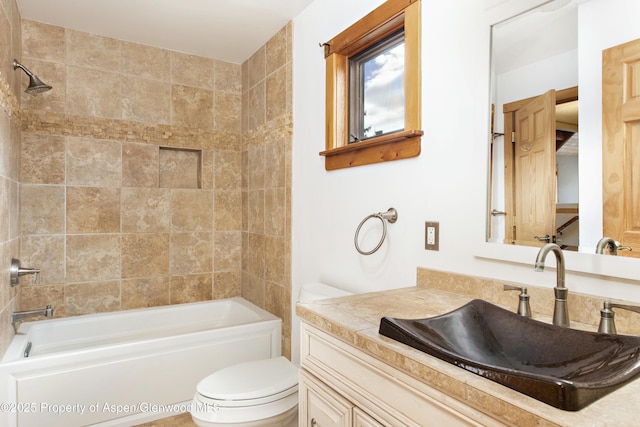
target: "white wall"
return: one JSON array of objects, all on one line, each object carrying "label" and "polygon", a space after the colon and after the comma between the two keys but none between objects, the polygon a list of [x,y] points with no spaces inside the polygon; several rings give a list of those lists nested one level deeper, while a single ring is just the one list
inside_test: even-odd
[{"label": "white wall", "polygon": [[[489,102],[489,24],[505,17],[535,0],[512,0],[499,2],[493,9],[485,10],[485,2],[472,0],[422,1],[422,127],[425,133],[422,139],[422,153],[416,158],[329,172],[324,170],[324,158],[317,154],[324,149],[324,56],[318,43],[328,40],[383,2],[378,0],[351,2],[332,0],[317,0],[294,20],[294,141],[293,145],[292,252],[293,303],[297,298],[297,291],[302,283],[321,281],[358,293],[414,285],[417,266],[551,287],[556,283],[554,270],[537,273],[533,271],[535,248],[513,248],[531,261],[530,265],[486,259],[482,252],[487,245],[485,241]],[[399,210],[398,222],[389,226],[387,241],[379,252],[368,257],[357,254],[353,242],[355,229],[366,215],[385,210],[392,206]],[[636,281],[573,273],[568,273],[567,282],[569,290],[620,297],[640,301],[640,287]],[[438,252],[424,250],[424,224],[427,220],[440,222],[440,248]],[[298,321],[294,318],[292,353],[296,362],[298,354]]]}]

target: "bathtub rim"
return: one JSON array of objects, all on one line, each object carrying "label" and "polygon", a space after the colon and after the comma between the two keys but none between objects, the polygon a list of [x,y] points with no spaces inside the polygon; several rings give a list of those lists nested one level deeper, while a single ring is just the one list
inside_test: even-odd
[{"label": "bathtub rim", "polygon": [[[90,354],[95,351],[101,351],[108,347],[118,348],[136,343],[136,341],[126,341],[80,348],[31,356],[26,358],[22,355],[31,337],[31,330],[41,325],[49,327],[53,324],[71,324],[83,322],[88,319],[93,320],[115,316],[134,316],[141,313],[151,313],[166,310],[180,311],[195,307],[219,304],[224,301],[232,301],[240,304],[250,309],[260,316],[255,322],[244,323],[233,325],[225,325],[224,328],[235,328],[256,323],[269,322],[278,322],[282,323],[282,319],[241,297],[228,298],[167,305],[90,314],[32,321],[21,323],[5,352],[0,359],[0,366],[17,363],[38,358],[65,356],[75,353],[86,352]],[[161,342],[179,335],[173,335],[146,339],[137,342]],[[182,335],[204,334],[215,329],[207,329],[199,331],[189,332]]]}]

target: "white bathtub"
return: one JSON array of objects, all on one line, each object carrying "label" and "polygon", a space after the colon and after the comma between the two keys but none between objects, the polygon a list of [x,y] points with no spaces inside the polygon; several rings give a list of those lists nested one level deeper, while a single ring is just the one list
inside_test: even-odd
[{"label": "white bathtub", "polygon": [[[279,356],[281,352],[281,320],[240,297],[212,301],[23,323],[0,363],[0,426],[17,427],[64,427],[94,425],[105,426],[129,426],[189,410],[197,382],[215,370],[240,362]],[[30,342],[29,356],[24,355]]]}]

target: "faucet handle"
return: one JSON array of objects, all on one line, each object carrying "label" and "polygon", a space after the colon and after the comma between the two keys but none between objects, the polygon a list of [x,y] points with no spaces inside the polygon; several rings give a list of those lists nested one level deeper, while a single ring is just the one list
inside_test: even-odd
[{"label": "faucet handle", "polygon": [[519,301],[517,313],[522,316],[531,318],[531,312],[529,300],[530,298],[527,292],[527,287],[522,287],[504,284],[503,289],[505,291],[513,290],[521,292],[519,296]]},{"label": "faucet handle", "polygon": [[604,301],[603,306],[601,310],[601,317],[598,329],[598,332],[602,333],[617,334],[614,319],[615,314],[612,309],[615,308],[619,308],[636,312],[640,314],[640,306],[613,303],[609,301]]},{"label": "faucet handle", "polygon": [[35,283],[39,283],[40,271],[39,269],[21,267],[19,259],[12,259],[10,269],[10,283],[12,287],[17,286],[20,282],[20,276],[28,274],[35,274]]}]

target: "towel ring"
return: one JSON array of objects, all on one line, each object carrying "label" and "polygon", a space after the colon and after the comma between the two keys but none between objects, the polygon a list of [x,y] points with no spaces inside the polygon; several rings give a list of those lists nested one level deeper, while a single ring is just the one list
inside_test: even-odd
[{"label": "towel ring", "polygon": [[[395,208],[390,208],[384,213],[381,212],[369,215],[363,219],[357,228],[355,233],[354,240],[354,244],[356,249],[360,254],[365,255],[370,255],[376,252],[380,248],[384,241],[386,237],[387,229],[387,222],[392,223],[396,223],[398,215]],[[372,250],[368,251],[363,251],[359,246],[358,239],[360,231],[365,222],[372,218],[377,218],[381,221],[383,226],[383,230],[381,238],[379,242]]]}]

